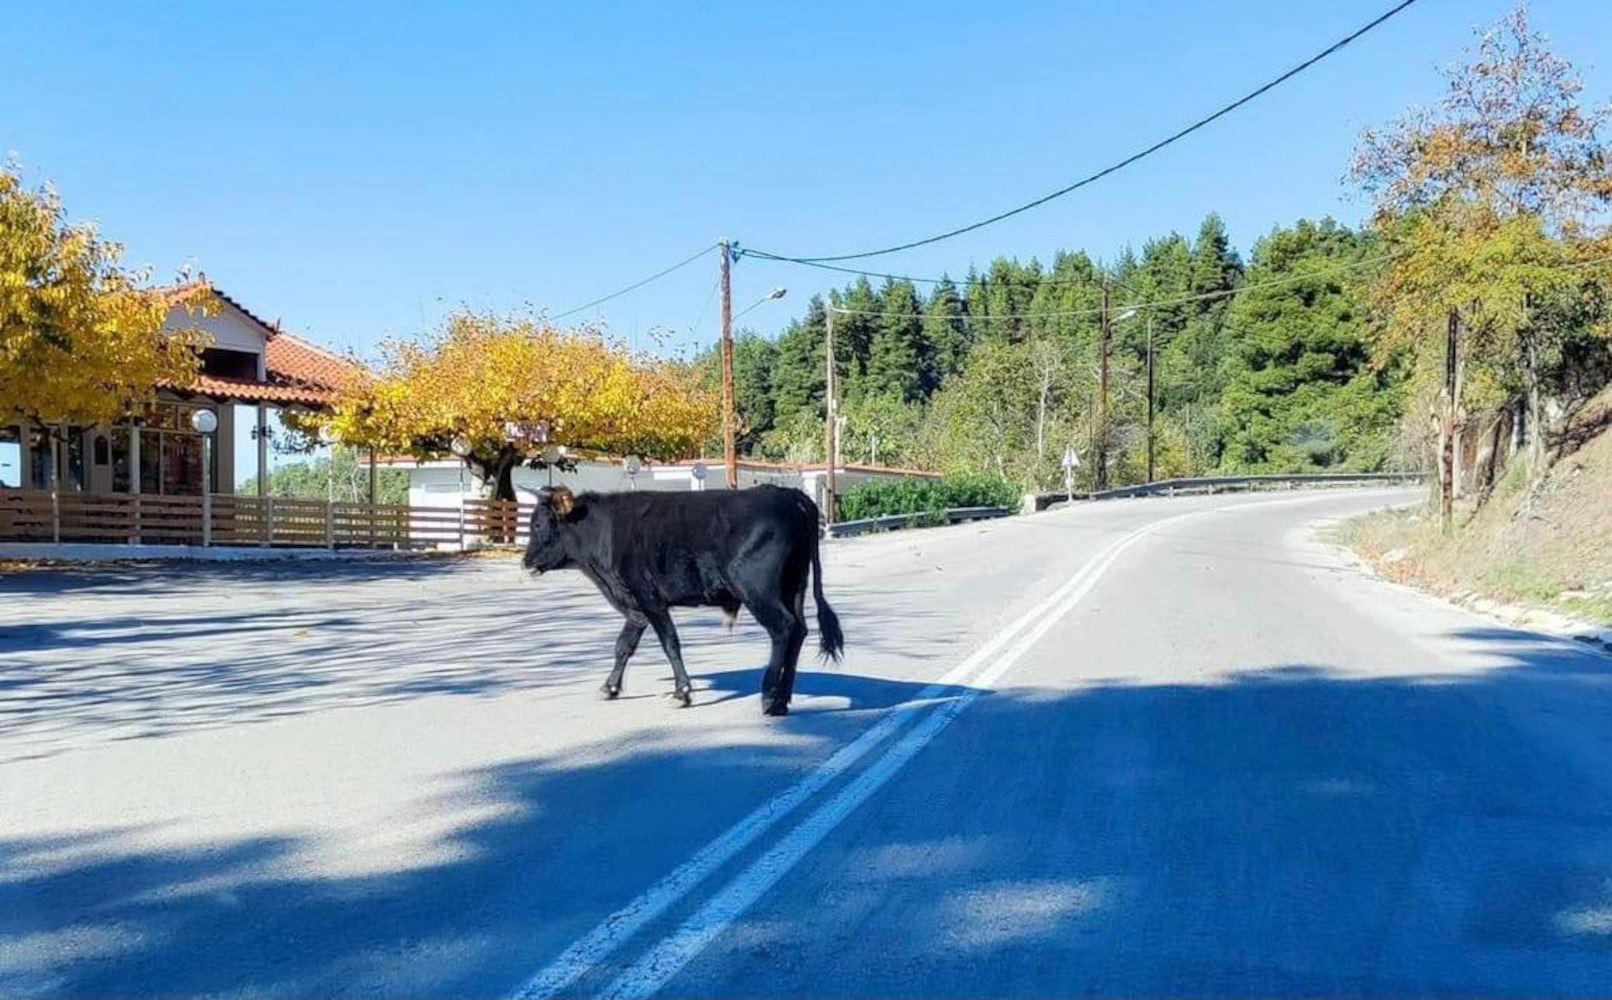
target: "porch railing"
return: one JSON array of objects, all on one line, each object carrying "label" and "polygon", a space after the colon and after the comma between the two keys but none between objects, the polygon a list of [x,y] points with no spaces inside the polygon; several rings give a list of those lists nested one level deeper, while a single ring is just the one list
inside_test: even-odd
[{"label": "porch railing", "polygon": [[77,543],[343,549],[393,549],[464,548],[524,544],[531,505],[506,501],[468,500],[461,506],[441,507],[216,494],[210,497],[64,493],[0,489],[0,543]]}]

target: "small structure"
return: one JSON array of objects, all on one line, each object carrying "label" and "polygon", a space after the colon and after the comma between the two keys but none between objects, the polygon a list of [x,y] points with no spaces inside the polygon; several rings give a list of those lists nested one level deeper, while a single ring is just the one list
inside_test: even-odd
[{"label": "small structure", "polygon": [[[239,470],[254,468],[260,489],[266,487],[271,429],[269,410],[317,410],[327,406],[349,363],[336,354],[287,333],[254,314],[212,284],[202,281],[173,288],[166,329],[201,328],[213,341],[202,353],[200,374],[191,386],[161,386],[156,401],[142,414],[112,426],[62,426],[54,456],[48,436],[25,425],[0,426],[0,489],[56,490],[62,494],[180,496],[199,496],[204,488],[202,435],[193,429],[190,413],[204,407],[216,410],[218,421],[210,480],[220,492],[233,492]],[[238,426],[246,419],[255,447],[245,455],[237,454]],[[191,310],[204,297],[216,306],[200,316]]]}]

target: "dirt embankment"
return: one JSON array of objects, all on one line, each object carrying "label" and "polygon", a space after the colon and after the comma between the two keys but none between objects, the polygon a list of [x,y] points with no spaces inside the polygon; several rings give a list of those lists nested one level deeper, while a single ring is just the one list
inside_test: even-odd
[{"label": "dirt embankment", "polygon": [[1344,528],[1345,540],[1383,576],[1493,610],[1495,603],[1545,609],[1612,626],[1612,392],[1609,388],[1577,413],[1551,451],[1554,460],[1546,476],[1530,489],[1520,455],[1484,505],[1468,502],[1457,514],[1457,532],[1449,538],[1442,536],[1434,507],[1384,513],[1361,519]]}]

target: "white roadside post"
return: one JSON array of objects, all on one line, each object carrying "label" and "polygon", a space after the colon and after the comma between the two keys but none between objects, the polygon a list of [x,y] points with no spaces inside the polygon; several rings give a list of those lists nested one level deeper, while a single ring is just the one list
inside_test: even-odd
[{"label": "white roadside post", "polygon": [[1066,498],[1069,502],[1073,502],[1073,494],[1074,472],[1080,465],[1079,454],[1072,444],[1066,447],[1062,460],[1062,465],[1064,472],[1064,481],[1066,492]]},{"label": "white roadside post", "polygon": [[193,429],[202,435],[203,451],[202,478],[202,547],[209,547],[211,543],[212,525],[212,484],[211,480],[212,454],[212,433],[217,430],[218,420],[216,413],[209,409],[199,409],[192,412],[190,420]]}]

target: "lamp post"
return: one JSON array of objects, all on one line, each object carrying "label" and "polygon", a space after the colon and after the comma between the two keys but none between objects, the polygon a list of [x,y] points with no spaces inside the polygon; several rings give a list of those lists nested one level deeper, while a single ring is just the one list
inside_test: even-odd
[{"label": "lamp post", "polygon": [[212,514],[211,494],[212,490],[211,474],[212,462],[212,433],[217,430],[218,420],[216,413],[209,409],[199,409],[192,412],[190,420],[193,429],[202,436],[203,454],[202,477],[202,546],[207,547],[211,544]]},{"label": "lamp post", "polygon": [[732,327],[733,320],[746,314],[767,301],[782,299],[787,293],[787,289],[781,286],[774,288],[761,298],[735,315],[731,313],[730,276],[730,254],[727,242],[723,241],[721,251],[722,315],[721,348],[724,451],[728,489],[738,489],[735,398]]}]

